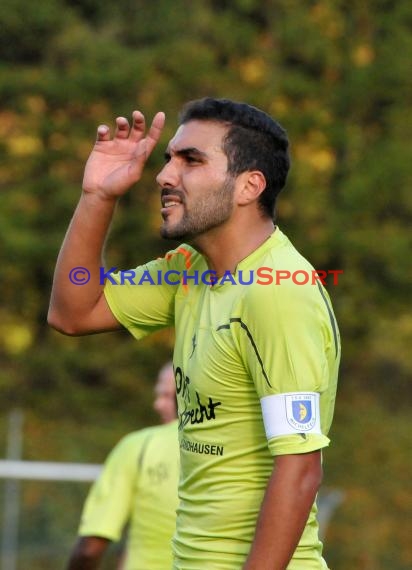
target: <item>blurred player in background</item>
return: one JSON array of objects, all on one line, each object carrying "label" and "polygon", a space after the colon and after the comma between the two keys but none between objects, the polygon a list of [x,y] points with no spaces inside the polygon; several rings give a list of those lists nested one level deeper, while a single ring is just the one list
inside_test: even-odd
[{"label": "blurred player in background", "polygon": [[176,393],[172,363],[167,363],[160,370],[155,388],[154,408],[160,417],[163,425],[148,428],[128,434],[114,447],[106,460],[102,472],[91,488],[84,507],[78,532],[79,538],[72,552],[67,570],[94,570],[99,568],[104,554],[111,542],[120,540],[127,525],[126,553],[121,566],[123,570],[170,570],[172,563],[172,552],[171,541],[175,526],[179,464],[176,411]]}]

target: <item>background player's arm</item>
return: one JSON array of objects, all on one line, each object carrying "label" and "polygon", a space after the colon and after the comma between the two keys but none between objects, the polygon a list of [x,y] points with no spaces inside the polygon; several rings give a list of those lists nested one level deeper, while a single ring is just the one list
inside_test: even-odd
[{"label": "background player's arm", "polygon": [[85,537],[80,537],[77,542],[73,550],[67,566],[67,570],[97,570],[104,554],[112,541],[102,537],[97,537],[87,536]]},{"label": "background player's arm", "polygon": [[254,540],[244,570],[285,570],[299,542],[322,479],[321,451],[307,453],[277,456],[272,474],[268,484],[258,520]]},{"label": "background player's arm", "polygon": [[133,432],[120,440],[107,457],[100,475],[94,482],[89,492],[83,508],[77,541],[71,553],[67,568],[67,570],[93,570],[99,568],[104,555],[111,542],[118,542],[130,518],[131,509],[135,499],[134,493],[136,484],[138,478],[137,461],[144,440],[141,434]]},{"label": "background player's arm", "polygon": [[[103,125],[98,128],[97,140],[86,164],[83,182],[83,192],[62,246],[56,265],[48,318],[49,324],[58,330],[67,334],[84,334],[115,329],[121,327],[110,310],[103,295],[103,284],[100,279],[100,268],[103,264],[103,248],[118,198],[140,179],[145,163],[160,137],[164,122],[164,113],[157,113],[148,132],[145,137],[145,121],[141,112],[135,111],[131,128],[126,118],[117,118],[116,129],[113,139],[111,139],[109,128]],[[70,279],[70,272],[76,267],[89,271],[90,279],[86,284],[74,284]],[[84,278],[86,271],[76,274]]]}]

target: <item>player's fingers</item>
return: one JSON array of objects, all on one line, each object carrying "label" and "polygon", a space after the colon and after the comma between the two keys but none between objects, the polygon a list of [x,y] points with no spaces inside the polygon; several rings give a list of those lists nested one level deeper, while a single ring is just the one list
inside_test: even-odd
[{"label": "player's fingers", "polygon": [[128,138],[129,134],[130,128],[128,120],[124,117],[117,117],[116,120],[116,126],[115,137],[117,138],[124,139]]},{"label": "player's fingers", "polygon": [[142,145],[140,155],[144,157],[144,160],[147,160],[157,143],[161,135],[164,126],[165,120],[165,114],[162,112],[158,112],[155,116],[153,120],[149,131],[146,137],[142,142]]},{"label": "player's fingers", "polygon": [[97,129],[97,141],[106,141],[110,140],[110,130],[108,126],[106,125],[99,125]]},{"label": "player's fingers", "polygon": [[149,131],[145,140],[144,153],[146,159],[152,151],[160,138],[165,122],[165,114],[160,111],[154,117],[151,125]]},{"label": "player's fingers", "polygon": [[143,114],[139,111],[135,110],[132,115],[132,127],[130,131],[130,140],[138,142],[137,141],[141,140],[144,134],[145,130],[145,118]]},{"label": "player's fingers", "polygon": [[147,136],[146,148],[146,152],[150,153],[159,140],[165,123],[165,114],[162,112],[158,112],[153,119],[152,123]]}]

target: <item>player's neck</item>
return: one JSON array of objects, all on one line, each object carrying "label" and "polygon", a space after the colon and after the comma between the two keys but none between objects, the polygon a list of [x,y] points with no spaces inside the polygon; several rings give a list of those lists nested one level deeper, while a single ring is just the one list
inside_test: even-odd
[{"label": "player's neck", "polygon": [[207,234],[197,237],[193,242],[194,247],[203,254],[207,261],[209,269],[216,271],[218,277],[223,276],[225,272],[229,271],[234,273],[239,262],[247,257],[267,240],[273,232],[275,228],[273,221],[269,218],[265,219],[260,218],[257,220],[245,220],[243,224],[226,224],[207,233]]}]

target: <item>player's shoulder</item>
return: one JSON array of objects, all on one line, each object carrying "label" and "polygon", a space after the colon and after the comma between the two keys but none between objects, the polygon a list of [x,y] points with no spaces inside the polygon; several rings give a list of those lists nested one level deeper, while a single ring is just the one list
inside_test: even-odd
[{"label": "player's shoulder", "polygon": [[177,268],[177,267],[181,270],[185,269],[189,271],[189,270],[198,265],[204,263],[204,259],[202,255],[190,245],[185,243],[183,243],[171,250],[166,253],[162,259],[169,265]]},{"label": "player's shoulder", "polygon": [[134,432],[127,434],[124,439],[128,441],[135,441],[137,442],[145,439],[159,436],[163,436],[167,432],[175,432],[177,429],[177,420],[163,424],[149,426]]},{"label": "player's shoulder", "polygon": [[287,235],[278,228],[271,237],[269,241],[269,247],[266,248],[262,260],[263,264],[266,260],[268,266],[278,271],[305,270],[313,269],[313,267],[305,256],[292,242]]},{"label": "player's shoulder", "polygon": [[167,425],[159,425],[149,426],[126,434],[120,439],[113,449],[110,455],[118,460],[121,457],[130,456],[134,456],[151,441],[160,438],[164,435],[166,426]]},{"label": "player's shoulder", "polygon": [[125,451],[129,449],[140,445],[149,434],[150,428],[145,428],[137,430],[128,433],[121,437],[121,438],[116,445],[114,449]]},{"label": "player's shoulder", "polygon": [[264,320],[272,317],[278,319],[282,316],[301,314],[307,312],[310,308],[318,305],[320,301],[318,281],[313,276],[311,266],[304,266],[300,269],[281,264],[277,265],[259,267],[256,272],[254,281],[250,286],[244,287],[240,304],[239,311],[247,315],[252,319]]}]

